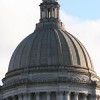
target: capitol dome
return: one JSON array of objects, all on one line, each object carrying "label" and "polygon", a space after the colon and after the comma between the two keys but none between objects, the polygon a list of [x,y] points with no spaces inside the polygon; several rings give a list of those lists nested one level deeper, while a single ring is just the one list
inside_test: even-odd
[{"label": "capitol dome", "polygon": [[79,69],[85,71],[93,71],[94,73],[94,69],[90,58],[88,53],[87,52],[85,48],[77,38],[76,38],[61,27],[56,26],[59,24],[59,25],[63,23],[59,23],[52,21],[48,20],[49,21],[39,23],[39,28],[37,24],[37,26],[36,30],[22,41],[16,49],[13,55],[12,56],[9,66],[9,68],[8,72],[14,71],[22,69],[28,69],[33,68],[34,70],[37,69],[44,71],[45,69],[46,71],[53,70],[58,71],[63,70],[69,70],[67,69],[71,67],[74,71],[75,68],[75,70]]},{"label": "capitol dome", "polygon": [[14,52],[11,58],[9,65],[8,71],[5,76],[3,80],[3,98],[8,100],[97,100],[96,98],[100,99],[100,87],[100,78],[97,76],[95,71],[90,57],[87,51],[83,45],[78,39],[68,32],[65,30],[64,25],[60,20],[59,15],[59,10],[60,6],[57,1],[58,0],[43,0],[43,1],[40,5],[40,21],[37,25],[36,23],[36,28],[33,33],[26,37],[18,46]]}]

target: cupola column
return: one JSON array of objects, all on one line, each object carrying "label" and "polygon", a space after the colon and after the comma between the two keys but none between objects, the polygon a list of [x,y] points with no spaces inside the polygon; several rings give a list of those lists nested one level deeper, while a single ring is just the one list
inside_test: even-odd
[{"label": "cupola column", "polygon": [[26,92],[24,95],[23,93],[23,100],[28,100],[28,96]]},{"label": "cupola column", "polygon": [[75,100],[79,100],[78,97],[79,93],[75,93],[74,96],[75,94]]},{"label": "cupola column", "polygon": [[40,100],[39,93],[36,93],[36,100]]},{"label": "cupola column", "polygon": [[59,11],[60,9],[58,7],[57,12],[58,20],[59,18],[59,14],[60,16]]},{"label": "cupola column", "polygon": [[31,100],[31,94],[30,92],[27,96],[29,96],[27,98],[29,99],[27,100]]},{"label": "cupola column", "polygon": [[87,94],[84,93],[83,96],[83,100],[87,100]]},{"label": "cupola column", "polygon": [[70,100],[70,92],[65,92],[65,100]]},{"label": "cupola column", "polygon": [[22,95],[23,94],[19,94],[18,96],[18,100],[23,100]]},{"label": "cupola column", "polygon": [[55,100],[63,100],[64,96],[63,98],[63,93],[64,92],[60,91],[56,93],[57,97],[57,99]]},{"label": "cupola column", "polygon": [[45,93],[47,94],[47,100],[50,100],[50,92]]}]

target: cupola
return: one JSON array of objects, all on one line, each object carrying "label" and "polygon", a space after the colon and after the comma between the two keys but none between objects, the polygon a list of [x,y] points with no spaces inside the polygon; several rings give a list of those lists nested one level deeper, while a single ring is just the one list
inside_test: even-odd
[{"label": "cupola", "polygon": [[60,6],[57,1],[58,0],[43,0],[43,1],[40,5],[40,9],[41,15],[40,13],[41,17],[40,18],[41,20],[47,18],[52,18],[59,19],[59,10]]}]

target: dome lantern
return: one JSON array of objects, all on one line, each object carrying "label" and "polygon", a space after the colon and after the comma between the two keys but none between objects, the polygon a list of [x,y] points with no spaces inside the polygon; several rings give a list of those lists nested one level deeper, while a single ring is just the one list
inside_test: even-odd
[{"label": "dome lantern", "polygon": [[59,19],[59,10],[60,6],[57,1],[58,0],[43,0],[43,1],[40,5],[40,9],[41,15],[40,16],[40,20],[47,19],[52,19],[50,18]]}]

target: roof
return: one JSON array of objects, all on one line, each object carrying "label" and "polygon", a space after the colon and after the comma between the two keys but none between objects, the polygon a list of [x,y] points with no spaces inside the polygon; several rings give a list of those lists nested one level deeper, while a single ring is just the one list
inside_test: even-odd
[{"label": "roof", "polygon": [[[37,26],[36,30],[22,41],[18,46],[13,54],[9,65],[9,69],[8,72],[20,69],[28,68],[35,67],[33,68],[44,69],[46,66],[47,68],[51,66],[52,70],[56,68],[62,67],[70,67],[68,66],[78,67],[83,69],[84,68],[88,70],[93,70],[94,72],[94,69],[89,55],[85,48],[79,40],[65,30],[62,30],[62,28],[56,27],[55,27],[54,23],[45,22],[45,24],[41,23]],[[55,23],[58,25],[56,22]]]}]

